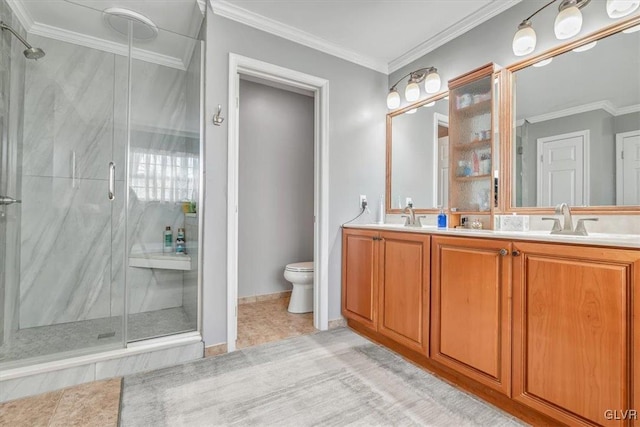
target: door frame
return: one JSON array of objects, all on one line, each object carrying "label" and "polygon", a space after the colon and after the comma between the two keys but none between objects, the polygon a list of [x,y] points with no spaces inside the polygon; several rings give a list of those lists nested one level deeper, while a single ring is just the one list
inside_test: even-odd
[{"label": "door frame", "polygon": [[588,177],[590,176],[589,164],[590,164],[589,156],[590,150],[590,132],[588,129],[579,131],[537,138],[536,159],[536,183],[536,205],[541,207],[542,192],[542,163],[539,158],[542,154],[542,147],[545,142],[552,141],[559,139],[568,138],[579,136],[583,136],[583,184],[582,188],[583,192],[583,201],[581,206],[589,206],[590,202],[590,185]]},{"label": "door frame", "polygon": [[624,198],[623,190],[624,188],[623,181],[624,183],[624,162],[622,157],[623,149],[623,141],[625,137],[632,136],[640,136],[640,130],[634,130],[615,134],[616,154],[616,205],[621,206]]},{"label": "door frame", "polygon": [[328,287],[329,231],[329,132],[328,124],[329,114],[329,81],[325,79],[229,52],[228,121],[228,189],[227,220],[227,352],[236,350],[237,328],[238,278],[238,198],[239,156],[239,74],[256,77],[283,85],[310,91],[314,94],[314,325],[315,329],[328,330]]},{"label": "door frame", "polygon": [[433,166],[434,170],[433,179],[433,206],[437,208],[439,205],[438,197],[439,193],[440,177],[440,167],[439,162],[440,158],[438,128],[441,126],[449,128],[449,116],[435,112],[433,116],[434,127],[433,132],[434,149],[433,154],[434,163]]}]

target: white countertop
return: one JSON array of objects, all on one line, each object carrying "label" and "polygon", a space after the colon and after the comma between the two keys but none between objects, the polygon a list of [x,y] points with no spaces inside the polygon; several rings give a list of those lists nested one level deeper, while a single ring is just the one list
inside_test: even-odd
[{"label": "white countertop", "polygon": [[549,231],[541,231],[537,230],[524,232],[464,229],[440,229],[434,226],[408,227],[401,224],[346,224],[344,228],[374,229],[379,230],[421,233],[452,236],[478,237],[499,239],[522,240],[532,241],[564,243],[584,245],[618,247],[640,249],[640,235],[628,234],[591,233],[587,236],[557,235],[551,235]]}]

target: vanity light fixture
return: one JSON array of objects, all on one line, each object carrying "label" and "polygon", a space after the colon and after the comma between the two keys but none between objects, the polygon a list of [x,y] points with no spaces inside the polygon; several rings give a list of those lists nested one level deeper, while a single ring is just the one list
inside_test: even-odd
[{"label": "vanity light fixture", "polygon": [[408,102],[412,102],[418,100],[420,96],[420,90],[419,83],[425,81],[425,92],[429,94],[438,92],[441,87],[441,80],[436,68],[434,67],[426,67],[411,72],[403,76],[390,88],[387,98],[387,105],[389,109],[394,109],[399,107],[401,102],[400,96],[397,90],[397,86],[404,78],[409,77],[408,83],[405,89],[405,97]]},{"label": "vanity light fixture", "polygon": [[634,12],[640,5],[640,0],[607,0],[606,7],[607,13],[610,18],[620,18],[628,15]]},{"label": "vanity light fixture", "polygon": [[[561,0],[558,8],[559,12],[555,19],[554,28],[554,32],[557,38],[561,40],[570,38],[578,34],[582,27],[582,14],[580,9],[589,4],[590,0]],[[558,0],[552,0],[537,10],[532,14],[521,22],[515,35],[513,40],[512,47],[513,51],[516,56],[524,56],[534,51],[536,45],[537,37],[530,20],[537,14]]]},{"label": "vanity light fixture", "polygon": [[431,107],[435,106],[435,101],[433,101],[424,105],[422,106],[425,107]]},{"label": "vanity light fixture", "polygon": [[413,109],[407,111],[406,114],[413,114],[417,112],[417,108],[413,108]]},{"label": "vanity light fixture", "polygon": [[637,25],[626,29],[622,31],[623,33],[628,34],[640,31],[640,25]]}]

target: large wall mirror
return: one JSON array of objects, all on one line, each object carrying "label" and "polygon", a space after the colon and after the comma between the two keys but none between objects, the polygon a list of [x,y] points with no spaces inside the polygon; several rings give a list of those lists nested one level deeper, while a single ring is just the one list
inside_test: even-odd
[{"label": "large wall mirror", "polygon": [[[514,112],[515,130],[512,135],[511,150],[512,184],[511,207],[549,207],[565,201],[573,206],[640,206],[640,32],[619,32],[594,41],[597,37],[590,37],[580,46],[523,68],[513,67]],[[541,60],[550,55],[541,55]]]},{"label": "large wall mirror", "polygon": [[449,103],[447,94],[443,93],[387,115],[387,166],[386,207],[387,213],[400,213],[410,202],[417,211],[428,212],[442,206],[447,206],[448,184],[448,125]]}]

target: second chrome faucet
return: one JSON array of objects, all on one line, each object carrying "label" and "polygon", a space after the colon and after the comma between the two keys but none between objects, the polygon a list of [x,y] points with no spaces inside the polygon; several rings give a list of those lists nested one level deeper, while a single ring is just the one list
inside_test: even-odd
[{"label": "second chrome faucet", "polygon": [[560,225],[560,220],[556,218],[545,217],[541,219],[554,221],[554,224],[550,234],[575,235],[587,236],[588,234],[584,224],[585,221],[598,221],[598,218],[585,218],[579,219],[574,230],[573,223],[570,209],[567,203],[561,203],[555,207],[555,214],[564,216],[564,222],[562,228]]},{"label": "second chrome faucet", "polygon": [[421,218],[423,218],[426,216],[417,216],[416,218],[415,212],[411,203],[410,203],[405,207],[404,212],[410,215],[402,215],[405,219],[405,226],[412,227],[422,227]]}]

